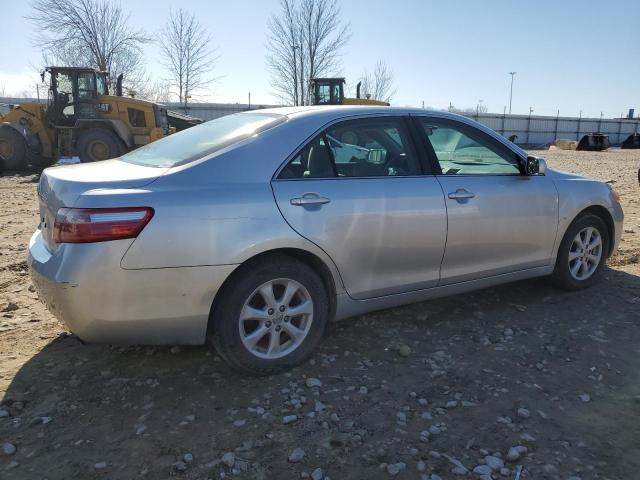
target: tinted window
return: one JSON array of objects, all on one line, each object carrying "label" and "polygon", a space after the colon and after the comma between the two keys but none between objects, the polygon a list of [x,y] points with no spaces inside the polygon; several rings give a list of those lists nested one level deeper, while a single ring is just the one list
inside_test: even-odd
[{"label": "tinted window", "polygon": [[283,179],[296,178],[365,177],[419,175],[420,170],[416,157],[410,147],[410,142],[401,119],[391,117],[387,118],[353,120],[337,124],[329,128],[302,149],[280,173],[279,178]]},{"label": "tinted window", "polygon": [[135,164],[158,167],[170,167],[184,164],[199,159],[216,151],[243,140],[272,127],[284,121],[284,116],[274,114],[240,113],[222,117],[182,131],[137,149],[125,155],[120,159]]},{"label": "tinted window", "polygon": [[287,165],[280,173],[278,178],[282,179],[299,178],[326,178],[335,177],[336,173],[330,152],[327,147],[324,135],[319,135],[306,145]]},{"label": "tinted window", "polygon": [[318,103],[330,103],[331,98],[330,97],[330,86],[328,85],[320,85],[318,88]]},{"label": "tinted window", "polygon": [[418,162],[410,147],[410,142],[406,133],[401,119],[391,118],[363,119],[344,122],[331,127],[327,130],[326,134],[339,176],[353,176],[357,177],[370,176],[395,176],[416,175],[420,173]]},{"label": "tinted window", "polygon": [[448,175],[520,175],[520,169],[515,155],[505,155],[493,146],[489,140],[483,138],[481,134],[474,134],[469,127],[457,126],[449,123],[445,123],[430,119],[421,119],[422,126],[428,141],[433,148],[443,174]]},{"label": "tinted window", "polygon": [[144,112],[141,110],[130,108],[128,108],[128,114],[129,122],[132,127],[146,127],[146,121]]},{"label": "tinted window", "polygon": [[95,93],[96,89],[95,84],[95,78],[93,73],[82,73],[78,75],[78,94],[79,98],[84,99],[90,99],[94,98]]}]

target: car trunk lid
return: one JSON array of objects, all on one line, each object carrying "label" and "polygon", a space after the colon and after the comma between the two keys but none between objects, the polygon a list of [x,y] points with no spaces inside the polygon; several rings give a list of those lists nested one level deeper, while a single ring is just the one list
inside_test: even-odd
[{"label": "car trunk lid", "polygon": [[45,169],[42,173],[38,187],[38,194],[40,221],[40,228],[49,250],[53,251],[58,247],[53,238],[53,229],[57,212],[61,207],[73,207],[82,193],[92,190],[139,188],[150,184],[169,170],[168,168],[159,168],[136,165],[115,159],[100,162],[60,166]]}]

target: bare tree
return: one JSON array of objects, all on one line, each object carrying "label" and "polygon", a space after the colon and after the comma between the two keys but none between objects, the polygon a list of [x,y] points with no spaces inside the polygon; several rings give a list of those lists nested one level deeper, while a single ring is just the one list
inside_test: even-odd
[{"label": "bare tree", "polygon": [[332,74],[338,69],[341,50],[349,40],[350,34],[349,25],[342,23],[340,9],[336,0],[280,0],[281,11],[279,15],[272,15],[268,22],[268,30],[267,47],[269,52],[267,56],[267,64],[271,74],[271,83],[276,95],[284,102],[296,105],[305,105],[309,103],[309,85],[312,78]]},{"label": "bare tree", "polygon": [[171,78],[171,85],[176,88],[180,103],[186,107],[190,97],[207,86],[216,79],[211,74],[216,62],[215,50],[211,46],[211,36],[205,27],[200,24],[192,13],[180,9],[176,11],[171,11],[167,22],[159,40],[160,47],[163,54],[163,63],[168,70]]},{"label": "bare tree", "polygon": [[34,40],[42,49],[45,57],[61,65],[72,66],[87,66],[110,72],[110,82],[113,86],[117,77],[123,73],[127,85],[134,88],[142,81],[144,61],[141,47],[150,40],[144,33],[129,27],[129,16],[123,12],[119,2],[108,0],[32,0],[32,13],[26,18],[32,21],[38,33]]},{"label": "bare tree", "polygon": [[147,100],[157,103],[167,103],[171,102],[172,95],[171,90],[171,85],[169,82],[162,80],[152,82],[148,82],[141,87],[138,92],[138,97]]},{"label": "bare tree", "polygon": [[487,113],[489,108],[481,103],[479,103],[474,107],[458,108],[451,104],[449,106],[447,110],[450,112],[470,115],[472,114]]},{"label": "bare tree", "polygon": [[366,70],[361,79],[361,93],[364,97],[386,102],[388,103],[397,90],[394,84],[394,75],[392,71],[388,66],[385,61],[379,60],[375,65],[373,75]]}]

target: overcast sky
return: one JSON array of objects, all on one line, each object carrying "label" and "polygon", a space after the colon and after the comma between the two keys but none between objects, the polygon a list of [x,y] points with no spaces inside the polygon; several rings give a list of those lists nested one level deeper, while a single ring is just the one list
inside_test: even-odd
[{"label": "overcast sky", "polygon": [[[352,37],[343,53],[341,70],[336,72],[354,82],[366,68],[371,69],[378,59],[384,59],[395,73],[397,90],[391,104],[446,108],[450,102],[458,108],[475,107],[480,100],[492,112],[502,112],[509,100],[509,71],[516,71],[513,98],[513,113],[528,113],[531,106],[536,114],[575,116],[582,110],[584,116],[617,117],[631,107],[640,108],[640,64],[639,39],[640,1],[562,1],[556,0],[510,1],[342,0],[343,20],[351,25]],[[177,4],[171,0],[138,0],[121,4],[129,11],[131,24],[156,37],[172,6],[179,6],[194,13],[210,31],[220,56],[214,75],[221,77],[210,92],[209,101],[246,103],[249,90],[254,103],[275,103],[265,65],[267,21],[269,15],[279,11],[278,0],[183,0]],[[3,45],[0,49],[0,90],[3,85],[7,94],[19,94],[36,76],[33,66],[39,64],[40,52],[29,40],[35,32],[24,16],[29,13],[30,1],[0,0]],[[158,60],[158,48],[151,44],[146,47],[147,70],[155,80],[167,77]]]}]

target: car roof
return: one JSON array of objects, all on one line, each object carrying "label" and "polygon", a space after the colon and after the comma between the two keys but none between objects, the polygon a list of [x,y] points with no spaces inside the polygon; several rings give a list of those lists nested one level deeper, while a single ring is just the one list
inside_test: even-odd
[{"label": "car roof", "polygon": [[394,113],[398,114],[417,113],[436,113],[424,109],[399,107],[356,105],[327,105],[321,106],[316,106],[278,107],[259,110],[261,112],[284,115],[289,117],[300,116],[310,116],[333,117],[338,118],[355,114],[369,113],[374,114],[383,114]]},{"label": "car roof", "polygon": [[316,122],[320,125],[342,119],[346,119],[351,116],[366,115],[406,115],[410,114],[417,115],[424,115],[444,119],[448,119],[467,124],[486,133],[521,156],[526,158],[527,154],[525,150],[509,141],[503,136],[491,129],[465,116],[445,111],[433,110],[411,107],[372,106],[364,105],[335,105],[331,106],[308,106],[280,107],[256,110],[243,113],[262,113],[283,115],[292,120],[307,119]]},{"label": "car roof", "polygon": [[257,110],[252,110],[251,113],[263,113],[284,115],[291,119],[295,119],[304,117],[309,118],[316,118],[322,121],[330,121],[355,115],[369,114],[374,115],[405,115],[409,114],[420,115],[425,115],[443,118],[448,118],[466,123],[478,124],[461,115],[444,111],[430,110],[420,108],[410,107],[375,106],[363,105],[334,105],[326,106],[308,106],[280,107]]}]

